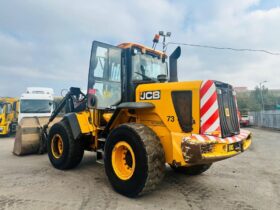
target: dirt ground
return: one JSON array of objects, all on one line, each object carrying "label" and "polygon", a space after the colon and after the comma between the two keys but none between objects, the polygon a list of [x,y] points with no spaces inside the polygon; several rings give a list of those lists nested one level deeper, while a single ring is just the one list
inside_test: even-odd
[{"label": "dirt ground", "polygon": [[17,157],[12,154],[13,138],[0,138],[0,209],[98,209],[122,209],[126,210],[149,209],[260,209],[280,209],[280,133],[266,130],[250,129],[253,133],[253,144],[250,150],[238,156],[214,164],[210,170],[201,175],[194,177],[190,177],[174,173],[170,168],[166,168],[166,176],[160,187],[154,192],[135,199],[129,199],[114,192],[109,183],[105,174],[103,166],[95,162],[95,155],[91,153],[86,153],[82,162],[76,169],[69,171],[60,171],[53,168],[48,159],[47,155],[36,155],[21,157]]}]

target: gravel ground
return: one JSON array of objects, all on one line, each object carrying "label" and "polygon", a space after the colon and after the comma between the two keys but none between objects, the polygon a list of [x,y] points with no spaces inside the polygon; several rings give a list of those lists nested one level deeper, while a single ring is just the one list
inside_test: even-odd
[{"label": "gravel ground", "polygon": [[151,193],[135,199],[130,199],[122,196],[113,191],[106,177],[103,166],[96,163],[94,153],[86,153],[82,162],[76,169],[69,171],[60,171],[53,168],[48,159],[47,155],[36,155],[21,157],[16,157],[11,153],[13,146],[13,138],[0,138],[0,209],[98,209],[122,209],[126,210],[133,209],[222,209],[280,209],[280,133],[266,130],[250,129],[253,133],[253,144],[250,150],[238,156],[216,163],[204,174],[194,177],[190,177],[174,173],[170,168],[166,168],[166,175],[164,180],[157,190]]}]

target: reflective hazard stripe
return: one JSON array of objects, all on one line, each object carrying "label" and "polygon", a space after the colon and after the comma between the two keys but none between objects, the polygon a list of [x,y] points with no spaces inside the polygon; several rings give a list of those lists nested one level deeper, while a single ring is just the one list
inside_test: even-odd
[{"label": "reflective hazard stripe", "polygon": [[244,130],[242,129],[240,132],[240,134],[230,137],[224,138],[222,138],[214,136],[206,135],[192,134],[191,139],[196,140],[200,142],[208,143],[212,142],[221,143],[233,143],[238,142],[245,139],[251,134],[250,131]]},{"label": "reflective hazard stripe", "polygon": [[216,88],[216,87],[213,81],[211,80],[207,80],[202,83],[200,91],[200,109],[201,129],[201,134],[209,134],[216,131],[220,131],[220,122],[217,97]]}]

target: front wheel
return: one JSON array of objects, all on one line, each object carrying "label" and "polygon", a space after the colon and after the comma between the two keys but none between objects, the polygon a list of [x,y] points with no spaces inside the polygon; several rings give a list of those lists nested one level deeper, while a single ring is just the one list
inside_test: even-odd
[{"label": "front wheel", "polygon": [[202,165],[197,165],[186,167],[175,167],[171,165],[171,167],[175,172],[188,175],[198,175],[206,171],[210,168],[212,164],[200,164]]},{"label": "front wheel", "polygon": [[49,137],[47,143],[47,148],[48,154],[50,161],[55,168],[63,170],[66,169],[70,169],[76,167],[81,161],[83,157],[84,151],[84,150],[80,141],[73,138],[72,133],[67,122],[66,121],[62,121],[57,123],[52,126],[49,133]]},{"label": "front wheel", "polygon": [[155,188],[160,182],[163,179],[165,167],[165,158],[163,149],[159,139],[151,129],[142,124],[128,123],[129,124],[124,124],[114,129],[110,134],[106,141],[105,148],[105,156],[104,160],[106,173],[111,184],[116,191],[128,197],[134,197],[138,195],[155,189]]}]

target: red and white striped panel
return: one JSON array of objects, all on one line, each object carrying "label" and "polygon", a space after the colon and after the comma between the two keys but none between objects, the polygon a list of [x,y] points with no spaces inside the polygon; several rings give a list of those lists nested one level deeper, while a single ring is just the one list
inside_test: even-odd
[{"label": "red and white striped panel", "polygon": [[192,134],[191,138],[192,140],[197,141],[203,143],[233,143],[238,142],[247,138],[251,132],[243,129],[241,129],[239,134],[231,137],[223,138],[213,136],[205,135]]},{"label": "red and white striped panel", "polygon": [[220,126],[220,122],[218,105],[216,87],[213,81],[211,80],[207,80],[202,83],[200,91],[200,124],[201,128],[200,133],[203,134],[207,134],[220,133],[221,129]]}]

